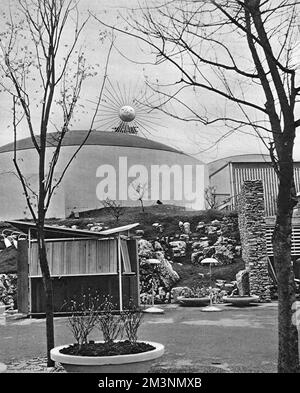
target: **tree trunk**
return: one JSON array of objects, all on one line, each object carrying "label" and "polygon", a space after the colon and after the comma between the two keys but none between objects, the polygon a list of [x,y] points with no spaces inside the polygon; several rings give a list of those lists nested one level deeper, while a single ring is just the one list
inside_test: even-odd
[{"label": "tree trunk", "polygon": [[142,210],[143,213],[145,211],[144,208],[143,200],[141,198],[139,199],[141,204]]},{"label": "tree trunk", "polygon": [[54,324],[53,301],[53,297],[52,282],[51,278],[48,264],[47,259],[45,242],[44,235],[44,228],[39,225],[37,237],[39,250],[39,260],[43,279],[43,283],[45,296],[45,302],[46,324],[47,352],[47,367],[53,367],[55,363],[50,357],[50,351],[54,346]]},{"label": "tree trunk", "polygon": [[293,207],[295,206],[295,189],[293,175],[293,162],[291,154],[283,153],[279,158],[279,186],[277,204],[277,211],[275,227],[273,237],[273,241],[274,259],[278,282],[278,337],[279,341],[278,360],[278,373],[295,373],[300,372],[298,340],[298,333],[297,328],[292,321],[292,304],[296,301],[294,277],[291,261],[291,244]]}]

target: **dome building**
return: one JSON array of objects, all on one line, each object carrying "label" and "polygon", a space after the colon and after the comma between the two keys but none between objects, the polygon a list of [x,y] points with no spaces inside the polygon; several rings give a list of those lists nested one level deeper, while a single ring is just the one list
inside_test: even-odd
[{"label": "dome building", "polygon": [[[208,176],[205,164],[200,161],[166,145],[132,134],[117,132],[100,132],[93,131],[69,167],[52,200],[47,216],[59,218],[68,216],[73,212],[86,211],[103,207],[101,202],[107,198],[121,202],[123,206],[135,206],[139,204],[138,198],[142,197],[145,206],[154,204],[159,200],[165,204],[171,204],[199,210],[205,208],[204,191],[208,183]],[[1,171],[0,194],[0,220],[30,218],[30,213],[27,207],[20,181],[17,177],[13,162],[14,146],[12,142],[0,148],[0,165]],[[38,156],[30,137],[17,142],[17,158],[27,183],[31,190],[36,191],[38,182]],[[87,131],[69,131],[64,138],[60,155],[54,176],[55,180],[59,179],[69,161],[87,135]],[[53,154],[56,142],[55,133],[47,135],[47,158],[49,162]]]}]

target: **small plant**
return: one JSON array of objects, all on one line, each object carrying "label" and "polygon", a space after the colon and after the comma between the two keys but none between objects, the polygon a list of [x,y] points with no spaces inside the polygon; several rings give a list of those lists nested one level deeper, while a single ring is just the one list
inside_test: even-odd
[{"label": "small plant", "polygon": [[122,337],[123,335],[124,328],[122,324],[122,315],[116,315],[113,313],[114,305],[108,297],[106,297],[104,303],[100,307],[100,313],[97,320],[97,325],[102,332],[104,341],[108,344],[111,343],[119,337]]},{"label": "small plant", "polygon": [[142,322],[143,316],[143,311],[135,306],[131,301],[129,305],[129,310],[124,311],[121,315],[121,317],[126,335],[131,344],[135,344],[137,340],[137,333],[140,326]]},{"label": "small plant", "polygon": [[71,331],[78,346],[79,351],[82,347],[82,346],[88,343],[88,336],[94,328],[97,322],[100,309],[101,306],[99,296],[94,296],[90,293],[87,295],[83,295],[79,300],[74,300],[74,299],[69,302],[64,304],[65,309],[72,314],[68,318],[68,326]]},{"label": "small plant", "polygon": [[[64,348],[60,349],[60,353],[68,354],[78,356],[109,356],[139,353],[155,349],[151,344],[143,342],[139,342],[137,333],[142,321],[143,314],[142,310],[138,308],[130,301],[128,305],[128,309],[119,313],[116,312],[116,308],[109,296],[105,296],[104,300],[100,301],[99,296],[93,296],[89,293],[88,295],[83,295],[79,301],[73,300],[67,304],[68,309],[71,314],[68,318],[68,325],[75,339],[75,343]],[[96,341],[87,339],[93,328],[98,328],[102,332],[103,340]],[[126,339],[122,340],[125,334]]]}]

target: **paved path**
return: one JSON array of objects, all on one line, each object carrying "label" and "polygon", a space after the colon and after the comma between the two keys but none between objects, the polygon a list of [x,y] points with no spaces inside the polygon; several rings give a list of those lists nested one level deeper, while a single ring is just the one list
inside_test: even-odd
[{"label": "paved path", "polygon": [[[226,305],[221,305],[222,312],[201,312],[201,308],[193,307],[181,307],[177,305],[164,305],[165,314],[146,314],[138,338],[161,342],[166,346],[165,355],[154,364],[152,371],[161,372],[276,372],[277,348],[277,303],[271,303],[245,308],[236,308]],[[15,363],[15,367],[23,361],[45,356],[45,319],[23,319],[0,326],[0,360],[6,364]],[[72,336],[66,325],[66,318],[55,318],[55,337],[56,345],[59,345],[72,342]],[[90,338],[98,339],[102,336],[96,331]]]}]

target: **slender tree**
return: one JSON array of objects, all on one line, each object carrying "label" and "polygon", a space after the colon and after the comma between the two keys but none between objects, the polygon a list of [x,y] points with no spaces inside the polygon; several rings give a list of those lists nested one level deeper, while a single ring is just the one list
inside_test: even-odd
[{"label": "slender tree", "polygon": [[[96,74],[95,68],[87,64],[83,48],[79,44],[79,38],[88,21],[89,17],[80,22],[80,16],[76,0],[16,0],[18,13],[9,16],[5,30],[1,35],[0,45],[2,52],[1,65],[3,76],[1,83],[3,91],[12,96],[13,128],[15,144],[13,161],[17,175],[21,183],[29,211],[36,226],[39,259],[45,295],[45,302],[48,367],[54,364],[50,357],[50,351],[54,346],[53,298],[51,276],[47,260],[44,228],[46,216],[51,201],[67,170],[92,131],[105,82],[111,45],[106,61],[105,74],[101,82],[99,96],[95,112],[92,112],[90,126],[83,140],[67,163],[59,177],[55,173],[64,139],[72,125],[75,109],[79,107],[80,94],[85,79]],[[20,127],[28,129],[32,143],[37,154],[38,176],[38,184],[35,188],[27,178],[24,171],[26,164],[18,157],[17,140]],[[48,132],[52,125],[56,130],[49,140]],[[73,36],[66,29],[71,27]],[[53,149],[48,153],[49,146]]]},{"label": "slender tree", "polygon": [[206,204],[209,209],[215,209],[217,206],[217,200],[216,187],[214,186],[208,186],[204,191],[204,196]]},{"label": "slender tree", "polygon": [[[297,202],[293,171],[293,152],[296,130],[300,125],[300,120],[297,116],[300,88],[298,79],[299,47],[299,1],[293,0],[165,0],[144,4],[123,18],[125,28],[121,27],[120,18],[115,29],[144,43],[143,49],[150,48],[150,52],[155,55],[155,65],[166,64],[173,67],[173,73],[165,74],[164,85],[161,81],[147,82],[153,90],[164,97],[164,105],[159,108],[173,117],[187,121],[197,121],[204,125],[220,125],[228,127],[224,135],[240,132],[258,135],[268,150],[279,181],[276,219],[273,237],[273,246],[275,266],[278,278],[278,306],[279,340],[278,372],[299,372],[298,332],[293,320],[293,305],[295,301],[295,289],[293,272],[291,268],[291,238],[293,209]],[[184,93],[189,89],[195,94],[192,99]],[[177,104],[178,111],[173,111],[170,103]],[[215,104],[217,98],[220,105],[217,111]]]}]

